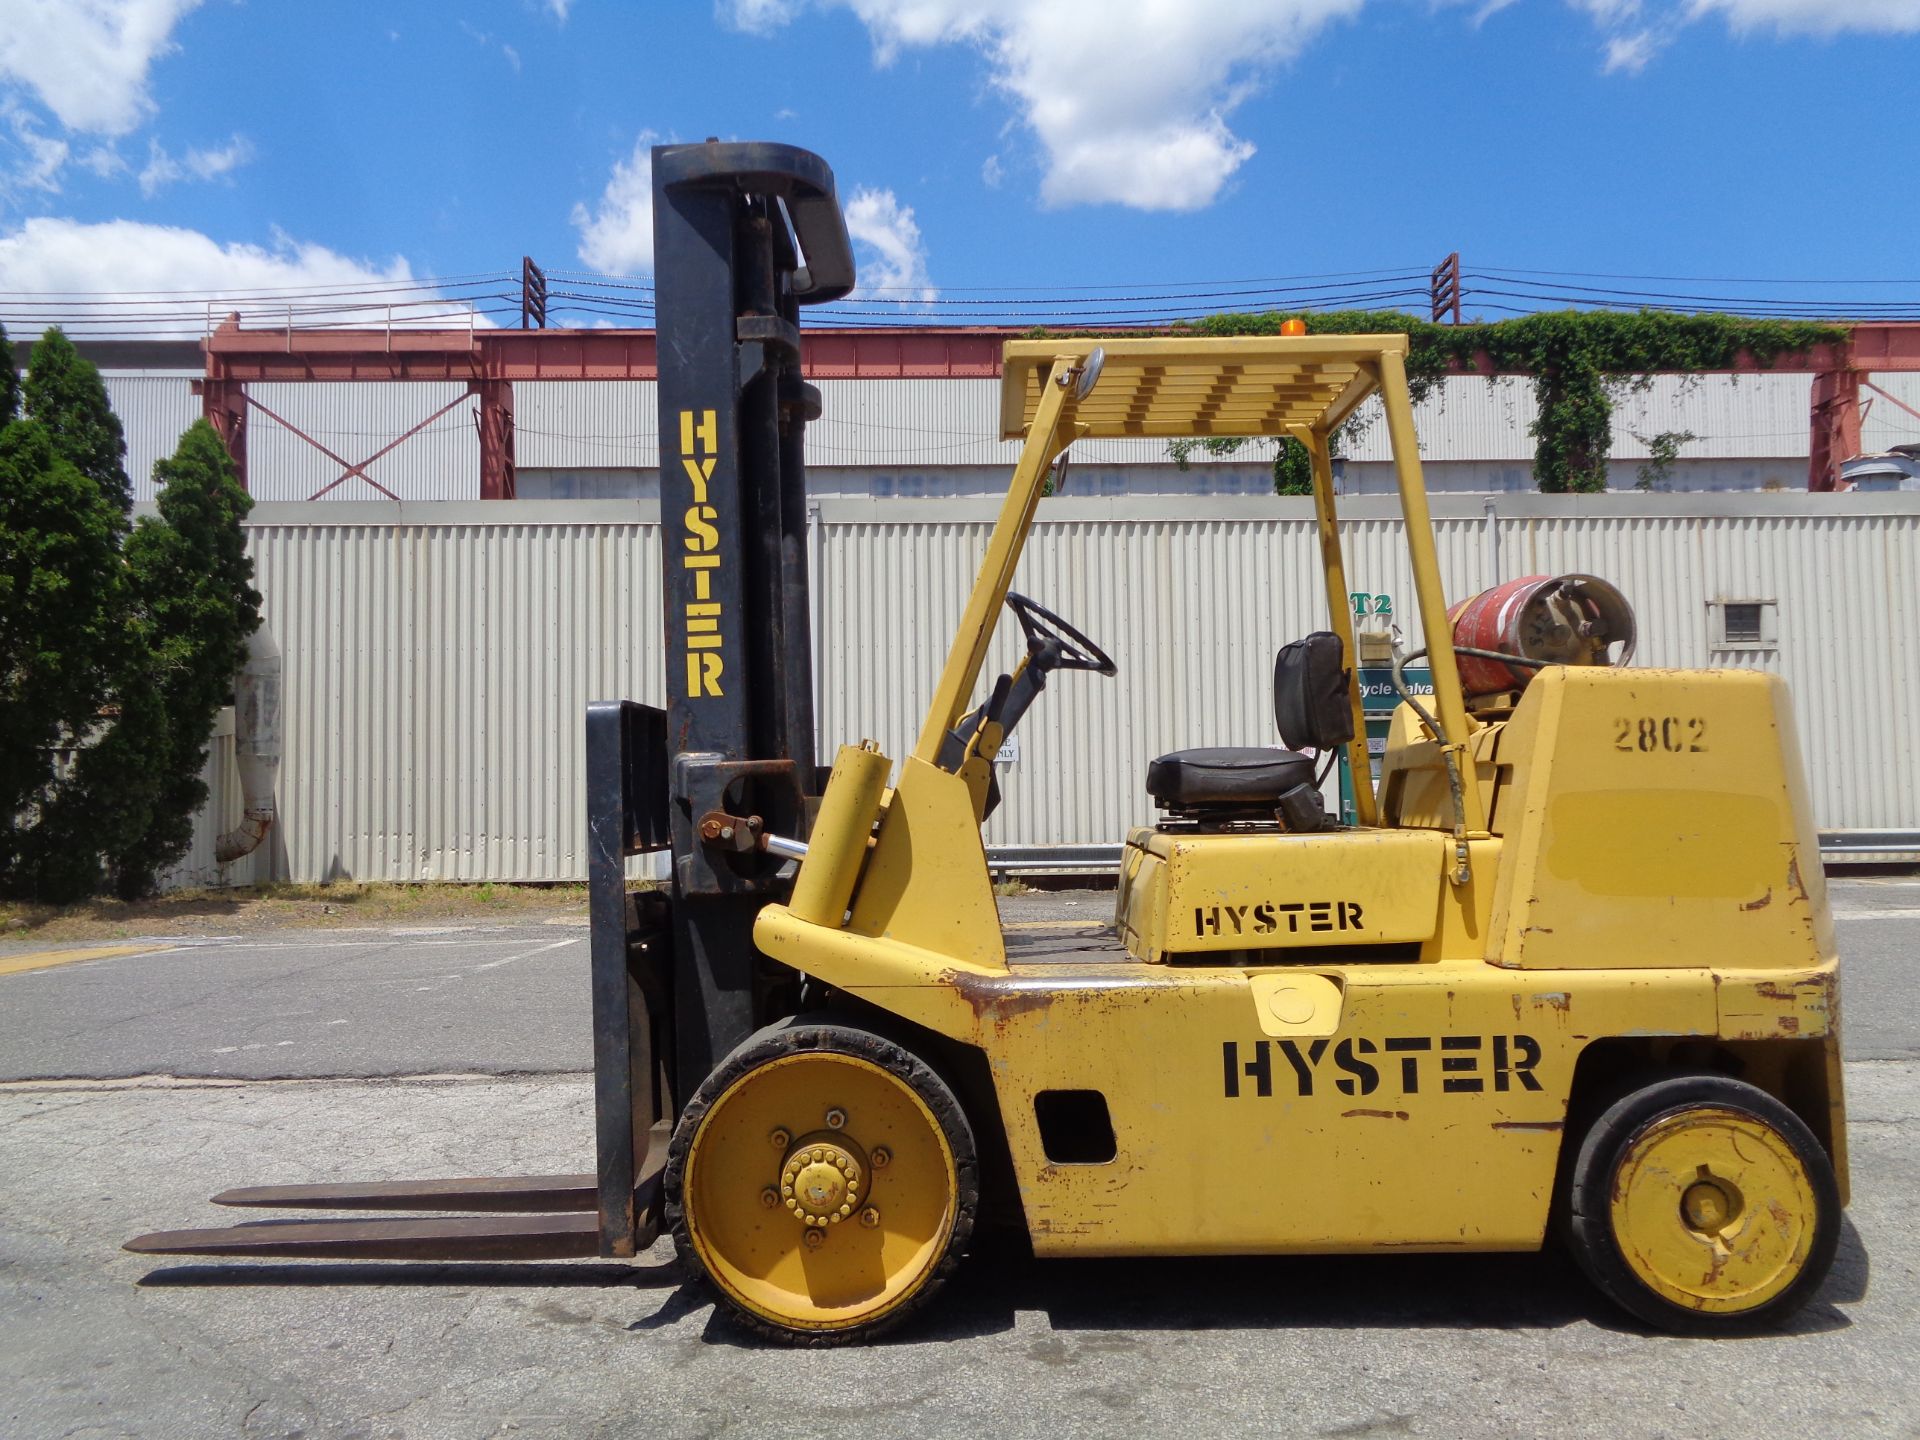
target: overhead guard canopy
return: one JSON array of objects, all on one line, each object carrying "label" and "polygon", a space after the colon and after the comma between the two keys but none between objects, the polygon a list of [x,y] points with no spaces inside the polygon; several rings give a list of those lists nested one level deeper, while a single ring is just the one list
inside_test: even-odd
[{"label": "overhead guard canopy", "polygon": [[1067,395],[1062,425],[1080,425],[1085,438],[1285,436],[1301,428],[1330,433],[1378,388],[1379,360],[1389,352],[1405,357],[1408,343],[1404,334],[1205,338],[1090,337],[1009,341],[1004,348],[1001,431],[1004,439],[1023,438],[1037,410],[1040,392],[1056,358],[1104,350],[1106,362],[1097,384],[1083,401]]}]

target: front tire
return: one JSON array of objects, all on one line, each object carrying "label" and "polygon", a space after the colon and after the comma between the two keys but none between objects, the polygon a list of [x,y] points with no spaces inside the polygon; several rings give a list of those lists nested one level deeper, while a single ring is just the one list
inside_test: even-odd
[{"label": "front tire", "polygon": [[758,1032],[729,1055],[698,1089],[676,1126],[664,1175],[665,1217],[681,1259],[750,1330],[784,1343],[822,1345],[867,1338],[901,1322],[933,1296],[963,1255],[978,1207],[978,1167],[973,1133],[956,1096],[930,1065],[897,1042],[843,1019],[794,1017]]},{"label": "front tire", "polygon": [[1570,1172],[1566,1202],[1570,1246],[1577,1262],[1602,1292],[1636,1317],[1660,1329],[1697,1336],[1742,1333],[1782,1323],[1817,1292],[1831,1268],[1837,1247],[1842,1207],[1831,1160],[1804,1122],[1776,1098],[1753,1086],[1717,1074],[1667,1078],[1629,1092],[1608,1106],[1585,1133]]}]

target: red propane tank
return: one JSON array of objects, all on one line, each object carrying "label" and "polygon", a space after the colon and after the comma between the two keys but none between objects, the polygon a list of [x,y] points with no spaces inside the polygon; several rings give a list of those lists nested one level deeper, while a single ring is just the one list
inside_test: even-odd
[{"label": "red propane tank", "polygon": [[[1544,662],[1580,665],[1625,665],[1631,658],[1635,637],[1634,612],[1622,593],[1610,583],[1592,576],[1575,574],[1555,577],[1535,576],[1513,580],[1459,603],[1449,611],[1454,645]],[[1473,697],[1523,689],[1539,668],[1468,655],[1457,657],[1464,695]]]}]

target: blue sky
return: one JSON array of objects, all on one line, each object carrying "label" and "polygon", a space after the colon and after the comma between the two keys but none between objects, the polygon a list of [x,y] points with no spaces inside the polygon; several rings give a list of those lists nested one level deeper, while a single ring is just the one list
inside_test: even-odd
[{"label": "blue sky", "polygon": [[[1820,282],[1758,294],[1885,302],[1920,299],[1915,142],[1903,121],[1920,55],[1920,0],[782,0],[625,4],[604,0],[501,0],[373,5],[175,0],[0,0],[0,292],[127,291],[366,285],[509,270],[528,252],[550,269],[646,274],[645,139],[766,138],[808,145],[830,160],[854,220],[866,280],[888,298],[1089,297],[1082,286],[1154,287],[1336,272],[1425,269],[1455,248],[1475,267]],[[1530,304],[1488,294],[1469,310]]]}]

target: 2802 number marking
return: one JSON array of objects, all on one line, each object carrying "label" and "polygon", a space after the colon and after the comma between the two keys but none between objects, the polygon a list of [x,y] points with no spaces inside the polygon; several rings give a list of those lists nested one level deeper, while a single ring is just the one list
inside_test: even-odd
[{"label": "2802 number marking", "polygon": [[1707,749],[1705,719],[1698,717],[1664,716],[1640,716],[1615,719],[1614,749],[1626,753],[1704,753]]}]

